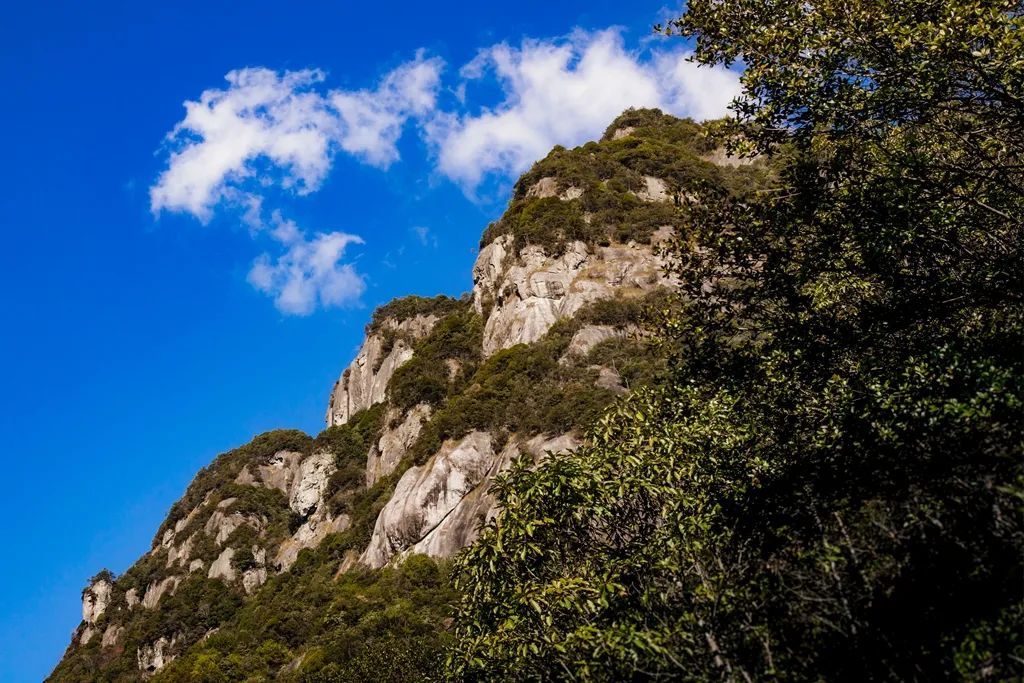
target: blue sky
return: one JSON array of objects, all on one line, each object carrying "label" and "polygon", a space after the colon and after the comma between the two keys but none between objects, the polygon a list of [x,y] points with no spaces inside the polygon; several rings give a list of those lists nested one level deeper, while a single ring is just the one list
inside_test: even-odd
[{"label": "blue sky", "polygon": [[650,39],[650,26],[664,16],[663,2],[389,3],[223,3],[206,1],[165,3],[7,3],[0,18],[0,73],[4,89],[0,272],[3,378],[0,430],[7,457],[0,507],[0,540],[8,558],[0,567],[0,681],[39,681],[55,664],[80,618],[80,589],[103,566],[120,573],[147,549],[158,524],[197,470],[222,452],[274,427],[320,431],[330,385],[354,354],[372,308],[398,295],[466,292],[480,233],[501,212],[514,177],[555,143],[571,146],[597,136],[624,106],[653,104],[698,118],[720,114],[735,88],[735,75],[698,69],[685,62],[685,43]]}]

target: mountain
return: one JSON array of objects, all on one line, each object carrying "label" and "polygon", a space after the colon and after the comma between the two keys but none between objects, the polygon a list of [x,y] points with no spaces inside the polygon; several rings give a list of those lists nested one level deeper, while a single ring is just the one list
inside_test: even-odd
[{"label": "mountain", "polygon": [[601,140],[570,150],[558,147],[518,180],[505,215],[486,229],[472,274],[472,291],[460,298],[408,296],[374,311],[362,347],[331,389],[324,431],[314,437],[295,430],[270,431],[223,455],[199,472],[158,529],[150,550],[119,577],[102,570],[84,588],[82,619],[51,681],[216,680],[413,680],[434,678],[442,661],[455,592],[448,582],[446,560],[474,541],[480,525],[497,513],[489,484],[516,459],[555,457],[580,445],[590,424],[620,395],[657,378],[664,360],[643,333],[648,314],[670,305],[670,279],[658,245],[682,237],[683,195],[698,182],[738,194],[761,183],[767,172],[760,162],[738,162],[723,155],[712,124],[703,126],[650,110],[629,110],[614,121]]}]

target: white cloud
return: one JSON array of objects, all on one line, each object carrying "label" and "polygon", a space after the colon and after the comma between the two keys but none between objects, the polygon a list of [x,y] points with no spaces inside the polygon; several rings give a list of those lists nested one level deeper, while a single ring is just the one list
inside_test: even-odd
[{"label": "white cloud", "polygon": [[253,190],[247,189],[267,182],[267,178],[259,178],[256,161],[263,158],[281,173],[280,184],[301,194],[316,190],[330,169],[332,140],[337,137],[338,123],[322,97],[311,88],[325,78],[321,71],[312,70],[278,73],[264,68],[246,68],[227,73],[228,89],[206,89],[198,100],[185,102],[186,115],[166,138],[172,148],[166,169],[150,189],[151,209],[156,213],[165,210],[190,213],[204,223],[209,221],[216,205],[224,201],[250,207],[253,201]]},{"label": "white cloud", "polygon": [[433,110],[443,61],[419,55],[385,75],[374,90],[323,91],[324,72],[313,70],[277,72],[262,68],[238,69],[227,74],[228,88],[205,90],[197,101],[185,102],[186,116],[167,136],[169,150],[167,166],[150,189],[150,210],[188,213],[206,224],[220,207],[230,208],[256,235],[266,231],[283,249],[276,257],[266,252],[254,262],[247,279],[255,288],[273,297],[279,311],[306,316],[318,306],[338,306],[356,301],[365,289],[364,280],[351,264],[342,262],[346,247],[364,241],[358,236],[340,232],[306,234],[292,221],[283,219],[279,211],[272,211],[269,225],[264,219],[269,187],[276,186],[302,196],[317,190],[329,173],[339,148],[372,165],[384,168],[398,159],[397,144],[408,117],[425,115]]},{"label": "white cloud", "polygon": [[411,228],[411,231],[416,237],[422,246],[432,246],[436,248],[438,245],[438,240],[436,235],[426,226],[415,226]]},{"label": "white cloud", "polygon": [[375,166],[386,167],[398,158],[397,143],[408,117],[425,115],[433,109],[443,61],[420,54],[387,74],[374,90],[319,92],[325,74],[318,70],[287,71],[280,73],[264,68],[239,69],[226,74],[228,88],[204,90],[198,101],[185,102],[186,115],[166,138],[170,148],[167,167],[150,189],[151,210],[157,214],[164,210],[190,213],[204,223],[210,220],[217,204],[226,203],[250,212],[246,220],[250,222],[266,187],[277,184],[300,195],[317,190],[331,169],[334,154],[340,148]]},{"label": "white cloud", "polygon": [[375,90],[335,91],[330,94],[331,104],[338,113],[341,124],[340,145],[346,151],[377,167],[385,168],[398,159],[397,143],[407,120],[413,116],[423,116],[433,111],[436,105],[436,95],[444,62],[438,58],[425,59],[421,50],[414,60],[397,67],[384,78]]},{"label": "white cloud", "polygon": [[657,107],[674,114],[702,119],[726,115],[726,105],[739,91],[738,75],[728,70],[699,67],[685,60],[690,54],[681,48],[641,53],[626,50],[619,30],[610,29],[594,33],[575,32],[563,40],[525,40],[518,49],[503,43],[485,49],[459,72],[464,81],[457,92],[465,94],[464,83],[479,80],[493,73],[503,88],[503,100],[496,106],[474,113],[441,113],[425,124],[427,138],[436,146],[438,170],[471,193],[488,174],[512,176],[526,169],[531,163],[545,155],[555,144],[574,146],[599,136],[610,121],[628,107]]},{"label": "white cloud", "polygon": [[351,244],[360,244],[364,241],[358,236],[340,232],[318,233],[310,239],[293,221],[284,219],[276,211],[272,217],[273,227],[269,234],[286,249],[276,259],[265,253],[254,261],[247,278],[251,286],[273,297],[276,308],[287,314],[308,315],[319,305],[326,308],[340,306],[356,302],[365,290],[365,281],[352,264],[342,262],[346,248]]}]

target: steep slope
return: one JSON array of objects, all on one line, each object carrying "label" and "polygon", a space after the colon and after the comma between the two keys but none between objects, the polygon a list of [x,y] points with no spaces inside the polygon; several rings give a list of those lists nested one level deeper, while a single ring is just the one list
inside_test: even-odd
[{"label": "steep slope", "polygon": [[136,680],[156,674],[160,680],[227,680],[276,677],[286,680],[411,680],[433,676],[446,637],[445,620],[452,597],[443,561],[473,541],[479,525],[497,512],[488,489],[495,475],[519,457],[537,459],[576,448],[587,426],[620,394],[658,374],[659,354],[643,341],[644,310],[665,305],[667,280],[657,244],[678,235],[687,187],[702,181],[735,193],[753,186],[765,172],[759,165],[724,165],[709,129],[650,110],[625,112],[600,141],[572,150],[557,148],[519,180],[506,213],[486,230],[473,272],[473,291],[462,299],[407,297],[375,311],[362,348],[331,390],[324,431],[315,438],[291,430],[273,431],[219,457],[198,474],[156,534],[151,550],[119,578],[102,571],[83,592],[83,619],[51,681]]}]

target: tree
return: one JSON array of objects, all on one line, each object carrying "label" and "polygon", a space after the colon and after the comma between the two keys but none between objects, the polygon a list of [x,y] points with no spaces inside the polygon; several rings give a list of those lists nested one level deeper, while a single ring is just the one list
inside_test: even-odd
[{"label": "tree", "polygon": [[1024,196],[1024,51],[1020,3],[989,0],[691,0],[686,13],[666,29],[696,40],[696,59],[707,64],[742,61],[746,66],[730,146],[735,153],[768,155],[777,173],[777,186],[742,202],[717,187],[692,187],[689,228],[672,248],[683,314],[666,315],[660,334],[675,353],[662,386],[634,394],[606,416],[576,454],[513,468],[495,487],[504,510],[461,560],[458,646],[449,659],[450,676],[468,680],[569,679],[626,680],[666,676],[682,679],[904,680],[1003,679],[1021,674],[1024,468],[1024,288],[1020,274]]}]

